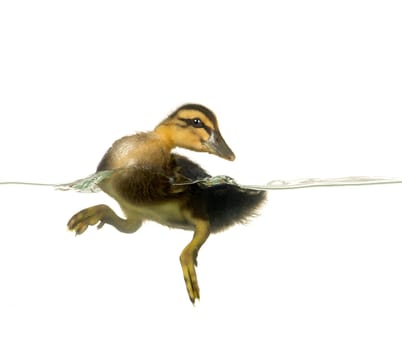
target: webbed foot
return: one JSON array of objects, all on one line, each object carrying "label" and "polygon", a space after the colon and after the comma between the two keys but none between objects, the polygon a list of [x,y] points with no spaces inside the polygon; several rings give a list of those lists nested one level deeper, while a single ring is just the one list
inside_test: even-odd
[{"label": "webbed foot", "polygon": [[193,254],[190,254],[185,251],[184,250],[180,257],[181,267],[182,265],[183,274],[188,294],[191,302],[194,304],[197,299],[200,300],[200,292],[196,273],[195,266],[197,265],[196,258]]},{"label": "webbed foot", "polygon": [[97,228],[99,229],[106,223],[107,217],[111,210],[108,206],[104,205],[98,205],[84,209],[77,213],[69,220],[67,225],[69,230],[74,231],[77,236],[85,232],[89,225],[95,225],[99,222]]}]

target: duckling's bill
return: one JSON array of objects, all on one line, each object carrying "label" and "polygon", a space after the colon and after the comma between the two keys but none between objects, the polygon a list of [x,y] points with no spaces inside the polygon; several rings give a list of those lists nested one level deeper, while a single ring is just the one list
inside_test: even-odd
[{"label": "duckling's bill", "polygon": [[210,153],[231,161],[235,160],[235,155],[228,145],[227,144],[219,132],[220,131],[213,131],[210,136],[208,140],[205,143]]}]

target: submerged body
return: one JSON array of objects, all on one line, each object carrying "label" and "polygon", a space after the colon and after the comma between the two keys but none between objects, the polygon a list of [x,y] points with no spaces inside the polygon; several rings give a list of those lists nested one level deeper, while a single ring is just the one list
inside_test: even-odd
[{"label": "submerged body", "polygon": [[81,234],[91,225],[98,224],[99,229],[105,222],[126,233],[132,233],[139,229],[143,221],[150,220],[172,228],[177,228],[194,231],[194,237],[181,254],[180,259],[189,297],[192,302],[199,298],[199,289],[195,269],[198,251],[211,233],[218,232],[236,223],[243,223],[255,214],[255,210],[265,201],[265,192],[242,189],[234,185],[224,184],[210,187],[206,187],[198,183],[188,184],[210,175],[198,165],[185,157],[171,152],[174,147],[183,147],[192,150],[211,153],[232,161],[235,157],[220,134],[215,116],[211,111],[200,105],[190,104],[179,108],[150,132],[136,134],[117,140],[107,152],[101,161],[97,170],[114,170],[111,176],[102,181],[99,185],[102,190],[117,201],[125,214],[126,219],[121,218],[105,205],[99,205],[85,209],[74,215],[68,223],[69,229]]}]

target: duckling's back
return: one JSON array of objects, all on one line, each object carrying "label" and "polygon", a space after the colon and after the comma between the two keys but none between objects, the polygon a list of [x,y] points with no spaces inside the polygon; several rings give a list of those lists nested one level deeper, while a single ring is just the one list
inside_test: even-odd
[{"label": "duckling's back", "polygon": [[164,166],[169,160],[170,154],[169,150],[166,150],[160,139],[155,134],[143,132],[123,137],[115,142],[105,154],[98,166],[97,171],[131,167],[134,166],[141,166],[145,164],[145,166]]}]

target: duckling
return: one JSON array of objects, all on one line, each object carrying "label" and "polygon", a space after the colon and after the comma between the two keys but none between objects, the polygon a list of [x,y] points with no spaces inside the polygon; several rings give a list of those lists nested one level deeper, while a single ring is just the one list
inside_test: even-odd
[{"label": "duckling", "polygon": [[198,252],[211,233],[219,232],[237,223],[244,223],[253,216],[265,199],[265,191],[246,190],[231,184],[224,184],[208,187],[196,181],[210,176],[203,168],[186,157],[172,152],[174,148],[179,147],[200,152],[207,152],[233,162],[236,157],[220,133],[216,116],[210,109],[198,104],[187,104],[180,107],[155,127],[153,131],[134,134],[115,141],[100,162],[97,171],[113,170],[112,175],[101,182],[99,188],[117,201],[126,217],[121,219],[109,206],[101,204],[81,210],[68,221],[68,228],[80,236],[91,224],[101,228],[106,223],[125,233],[132,233],[138,230],[144,221],[150,220],[169,227],[195,231],[193,237],[179,257],[189,298],[193,304],[200,296],[200,292],[196,272]]}]

